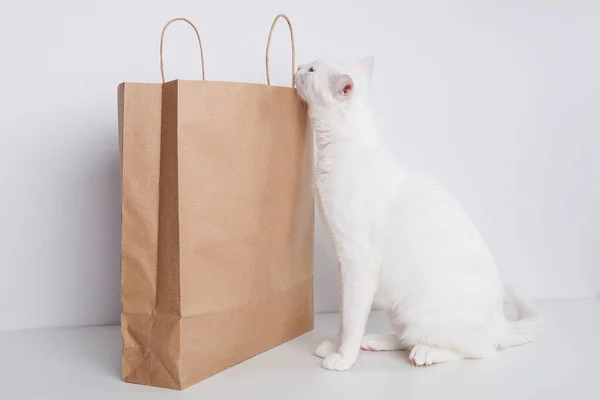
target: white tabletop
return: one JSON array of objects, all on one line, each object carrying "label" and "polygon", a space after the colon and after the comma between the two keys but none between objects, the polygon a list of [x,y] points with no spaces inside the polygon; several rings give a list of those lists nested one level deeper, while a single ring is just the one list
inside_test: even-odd
[{"label": "white tabletop", "polygon": [[[197,399],[362,399],[420,399],[478,399],[488,400],[597,398],[600,388],[600,299],[541,302],[540,309],[546,316],[546,333],[537,342],[505,351],[496,359],[460,361],[423,368],[415,368],[408,363],[406,352],[379,353],[363,352],[350,372],[331,372],[320,368],[320,360],[311,354],[318,342],[335,334],[338,318],[337,314],[321,314],[316,316],[316,330],[231,368],[182,392],[130,384],[120,381],[120,331],[116,326],[44,330],[0,333],[0,399],[70,399],[87,400],[192,398]],[[369,332],[384,332],[390,330],[382,312],[373,312],[369,324]]]}]

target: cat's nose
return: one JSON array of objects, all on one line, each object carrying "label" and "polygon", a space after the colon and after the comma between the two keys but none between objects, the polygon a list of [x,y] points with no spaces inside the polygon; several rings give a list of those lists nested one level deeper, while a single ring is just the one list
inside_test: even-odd
[{"label": "cat's nose", "polygon": [[309,68],[309,65],[303,64],[305,65],[299,65],[297,69],[299,71],[304,70]]}]

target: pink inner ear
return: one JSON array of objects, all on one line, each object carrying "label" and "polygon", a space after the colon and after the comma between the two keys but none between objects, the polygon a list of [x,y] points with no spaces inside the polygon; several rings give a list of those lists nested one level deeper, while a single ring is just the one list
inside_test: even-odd
[{"label": "pink inner ear", "polygon": [[350,76],[344,74],[337,77],[333,88],[332,88],[337,98],[345,98],[349,97],[352,93],[353,89],[353,82]]},{"label": "pink inner ear", "polygon": [[352,91],[352,84],[351,84],[347,83],[349,84],[344,85],[342,93],[346,96],[347,95]]}]

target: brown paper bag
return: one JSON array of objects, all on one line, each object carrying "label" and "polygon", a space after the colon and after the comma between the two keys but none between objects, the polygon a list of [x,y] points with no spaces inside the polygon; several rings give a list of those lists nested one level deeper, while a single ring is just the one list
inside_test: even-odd
[{"label": "brown paper bag", "polygon": [[[123,379],[128,382],[178,389],[182,389],[255,355],[313,329],[313,243],[312,142],[306,111],[293,88],[245,83],[176,80],[166,83],[161,84],[124,83],[119,86],[119,124],[122,171],[122,300]],[[279,15],[271,27],[269,39]]]}]

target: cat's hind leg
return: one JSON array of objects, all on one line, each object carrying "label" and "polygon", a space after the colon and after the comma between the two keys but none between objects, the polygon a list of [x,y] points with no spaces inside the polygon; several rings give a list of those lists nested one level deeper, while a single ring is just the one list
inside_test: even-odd
[{"label": "cat's hind leg", "polygon": [[415,366],[428,366],[433,364],[459,360],[465,358],[463,355],[452,349],[444,349],[422,344],[417,344],[412,349],[409,355],[410,362]]},{"label": "cat's hind leg", "polygon": [[395,351],[408,350],[409,348],[403,345],[399,339],[397,334],[366,334],[363,338],[361,346],[362,350],[375,351]]},{"label": "cat's hind leg", "polygon": [[[478,332],[465,332],[451,337],[446,337],[442,340],[434,342],[418,343],[414,345],[409,355],[409,359],[414,366],[422,366],[464,359],[478,359],[496,357],[498,353],[494,344],[483,335]],[[444,347],[437,346],[436,343],[444,343]]]}]

